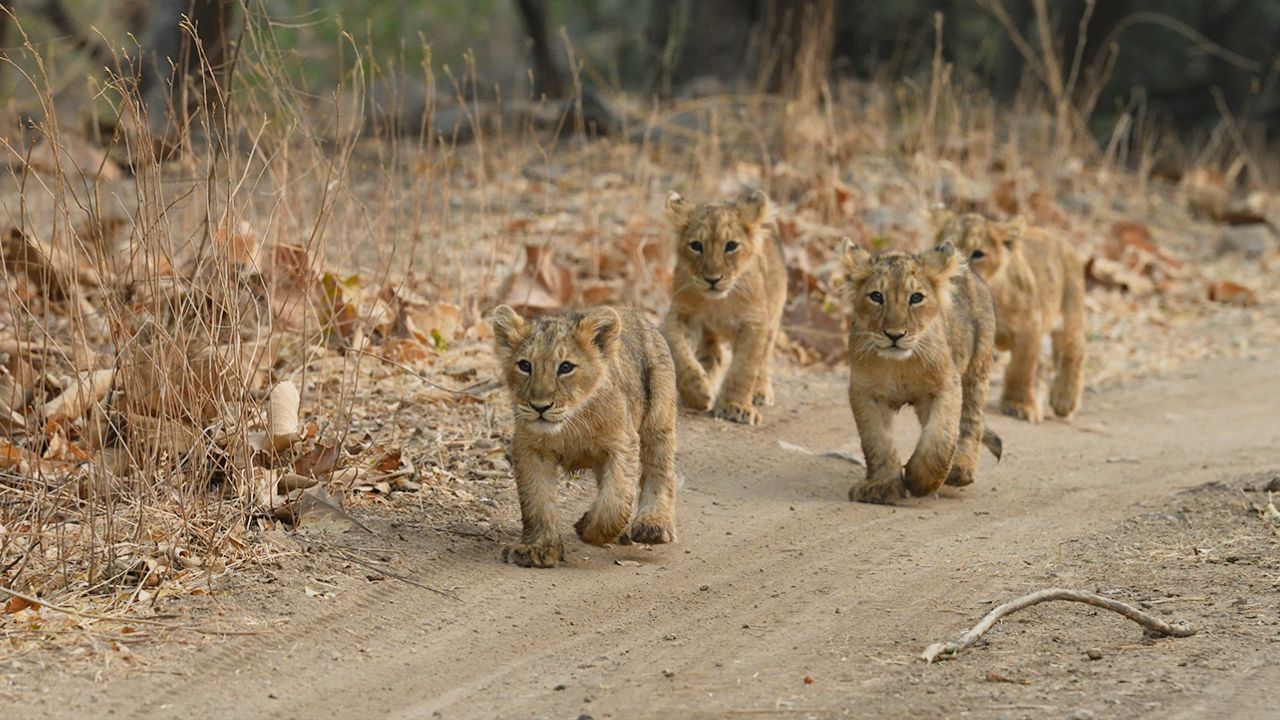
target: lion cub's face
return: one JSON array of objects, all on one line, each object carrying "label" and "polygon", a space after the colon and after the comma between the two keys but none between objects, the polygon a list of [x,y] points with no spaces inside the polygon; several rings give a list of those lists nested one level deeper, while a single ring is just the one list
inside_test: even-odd
[{"label": "lion cub's face", "polygon": [[886,252],[874,255],[846,239],[842,248],[842,258],[846,277],[845,296],[852,309],[850,352],[856,354],[875,354],[888,359],[903,360],[913,355],[926,331],[949,303],[949,283],[959,264],[954,248],[949,242],[933,250],[914,255],[900,252]]},{"label": "lion cub's face", "polygon": [[555,316],[526,320],[508,306],[502,304],[493,312],[493,323],[496,351],[513,404],[516,421],[537,432],[559,432],[594,393],[608,373],[610,362],[618,351],[621,320],[615,309],[604,307],[584,313],[570,312]]},{"label": "lion cub's face", "polygon": [[729,203],[711,203],[693,206],[673,191],[668,197],[666,204],[668,216],[675,230],[677,266],[685,269],[694,289],[708,297],[717,299],[727,296],[756,253],[761,252],[763,230],[770,217],[769,199],[762,191],[752,191]]},{"label": "lion cub's face", "polygon": [[976,213],[968,213],[948,218],[939,230],[936,239],[938,243],[951,242],[963,257],[967,258],[971,267],[989,282],[1002,273],[1015,249],[1015,244],[1023,229],[1022,221],[1003,223],[992,221]]}]

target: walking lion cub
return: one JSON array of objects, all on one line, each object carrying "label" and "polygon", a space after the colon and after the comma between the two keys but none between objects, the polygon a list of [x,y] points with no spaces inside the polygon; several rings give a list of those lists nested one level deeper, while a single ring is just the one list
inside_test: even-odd
[{"label": "walking lion cub", "polygon": [[[774,397],[771,374],[772,355],[779,334],[787,290],[787,277],[780,241],[773,226],[769,198],[761,191],[752,191],[731,202],[692,205],[673,191],[666,200],[667,214],[677,237],[672,306],[662,329],[675,363],[680,400],[695,410],[710,410],[715,417],[756,426],[762,421],[757,407],[773,405]],[[730,342],[732,356],[713,406],[712,399],[713,380],[724,364],[723,343]]]},{"label": "walking lion cub", "polygon": [[937,238],[939,242],[951,241],[990,287],[996,311],[996,349],[1012,351],[1006,372],[1001,407],[1003,413],[1036,423],[1042,416],[1036,390],[1042,336],[1051,333],[1055,371],[1048,403],[1058,417],[1069,417],[1079,406],[1082,391],[1085,348],[1085,281],[1082,261],[1065,239],[1042,229],[1028,228],[1023,220],[999,223],[973,213],[944,217]]},{"label": "walking lion cub", "polygon": [[[527,567],[555,567],[565,556],[557,525],[556,496],[561,470],[593,469],[599,486],[595,501],[574,527],[584,542],[600,545],[622,539],[651,544],[674,542],[676,537],[675,512],[677,481],[675,466],[677,412],[674,367],[664,339],[653,325],[636,311],[606,307],[527,320],[504,304],[495,309],[492,317],[496,351],[513,406],[514,422],[512,455],[523,524],[520,542],[503,549],[504,561]],[[639,507],[631,519],[639,487]]]},{"label": "walking lion cub", "polygon": [[[945,483],[956,486],[970,485],[976,478],[980,447],[984,443],[999,457],[1000,439],[985,429],[984,408],[993,353],[995,318],[990,294],[984,282],[963,267],[951,243],[920,254],[885,252],[875,255],[845,239],[841,252],[845,276],[844,296],[852,311],[849,338],[849,398],[867,467],[866,480],[850,489],[850,500],[885,504],[902,496],[904,488],[914,496],[928,495]],[[920,439],[904,470],[893,444],[892,425],[895,413],[904,405],[912,405],[922,425]]]}]

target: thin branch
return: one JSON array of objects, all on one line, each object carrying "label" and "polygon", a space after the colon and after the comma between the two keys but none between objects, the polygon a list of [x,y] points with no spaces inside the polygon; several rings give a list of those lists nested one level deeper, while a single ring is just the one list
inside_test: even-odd
[{"label": "thin branch", "polygon": [[337,554],[346,560],[388,577],[460,602],[463,601],[455,593],[443,590],[424,584],[412,579],[380,567],[372,563],[362,560],[342,551],[338,550]]},{"label": "thin branch", "polygon": [[477,382],[460,389],[451,388],[437,383],[429,379],[421,373],[407,365],[364,349],[353,349],[357,354],[367,356],[397,368],[413,376],[425,384],[438,390],[456,395],[477,398],[482,397],[483,393],[500,386],[493,381],[486,380]]},{"label": "thin branch", "polygon": [[979,6],[990,12],[1005,29],[1010,38],[1028,66],[1047,87],[1050,81],[1047,76],[1047,71],[1043,66],[1041,59],[1032,48],[1029,42],[1008,14],[1000,0],[977,0]]},{"label": "thin branch", "polygon": [[1172,624],[1141,611],[1125,603],[1086,591],[1063,589],[1047,589],[1023,596],[994,608],[978,624],[954,641],[933,643],[924,650],[920,657],[929,663],[952,658],[970,647],[1006,615],[1042,602],[1058,600],[1080,602],[1113,611],[1141,625],[1153,634],[1160,636],[1187,637],[1195,634],[1196,629],[1188,623],[1182,622]]}]

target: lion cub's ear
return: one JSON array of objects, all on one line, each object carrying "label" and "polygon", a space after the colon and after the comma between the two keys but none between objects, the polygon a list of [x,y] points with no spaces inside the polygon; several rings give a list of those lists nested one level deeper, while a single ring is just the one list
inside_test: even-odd
[{"label": "lion cub's ear", "polygon": [[497,307],[492,314],[492,323],[494,334],[495,344],[500,351],[513,349],[525,339],[526,321],[512,308],[505,304]]},{"label": "lion cub's ear", "polygon": [[621,319],[616,310],[611,307],[600,307],[587,312],[579,322],[578,326],[580,339],[585,344],[593,345],[606,357],[612,358],[618,350],[619,340],[621,329]]},{"label": "lion cub's ear", "polygon": [[950,241],[945,241],[934,249],[923,254],[921,260],[927,274],[936,287],[943,287],[955,273],[959,267],[959,259],[954,246]]},{"label": "lion cub's ear", "polygon": [[1007,249],[1012,250],[1019,244],[1027,229],[1027,222],[1025,217],[1019,217],[1012,220],[1001,223],[994,223],[992,229],[993,236],[1003,244]]},{"label": "lion cub's ear", "polygon": [[735,202],[735,207],[740,217],[744,223],[753,229],[771,219],[772,210],[768,196],[761,190],[756,189],[742,194]]},{"label": "lion cub's ear", "polygon": [[848,282],[858,282],[869,276],[872,272],[874,263],[872,254],[864,248],[856,244],[849,237],[844,237],[841,242],[839,253],[845,277]]},{"label": "lion cub's ear", "polygon": [[930,215],[930,225],[935,235],[940,235],[953,220],[957,217],[955,213],[949,209],[943,203],[936,203],[930,207],[929,211]]},{"label": "lion cub's ear", "polygon": [[688,225],[693,211],[693,206],[682,197],[678,192],[673,191],[667,196],[666,203],[666,208],[668,220],[678,232],[683,232]]}]

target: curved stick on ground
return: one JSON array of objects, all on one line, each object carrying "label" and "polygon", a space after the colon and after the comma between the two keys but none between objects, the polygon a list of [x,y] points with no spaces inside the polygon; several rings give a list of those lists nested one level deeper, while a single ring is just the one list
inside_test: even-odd
[{"label": "curved stick on ground", "polygon": [[1059,600],[1080,602],[1113,611],[1141,625],[1153,634],[1160,636],[1187,637],[1195,634],[1196,629],[1186,622],[1169,623],[1139,610],[1131,605],[1090,592],[1065,589],[1047,589],[1023,596],[994,608],[976,625],[954,641],[934,643],[927,647],[920,657],[929,663],[939,660],[950,659],[971,646],[1005,616],[1022,609],[1041,602]]}]

